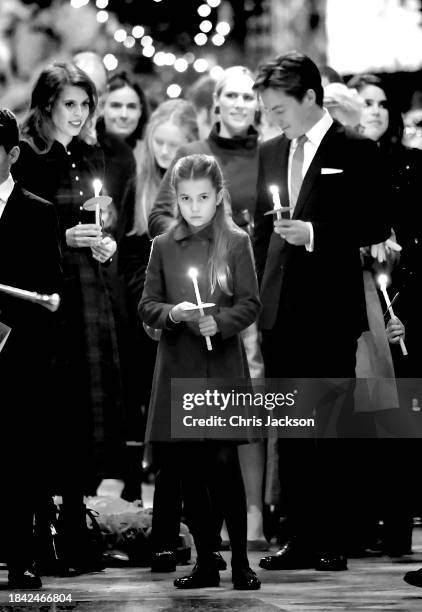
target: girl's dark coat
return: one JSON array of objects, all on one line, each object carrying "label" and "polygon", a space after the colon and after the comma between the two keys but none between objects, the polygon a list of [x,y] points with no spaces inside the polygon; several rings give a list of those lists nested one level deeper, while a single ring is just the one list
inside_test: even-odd
[{"label": "girl's dark coat", "polygon": [[[192,234],[185,223],[181,223],[167,233],[161,235],[154,240],[143,294],[139,306],[139,313],[144,322],[153,327],[162,329],[155,369],[145,441],[169,440],[171,436],[171,378],[223,378],[227,380],[238,378],[248,380],[249,372],[244,348],[238,333],[256,320],[260,307],[259,297],[252,252],[249,237],[243,230],[234,230],[232,244],[229,255],[229,267],[231,274],[233,297],[223,293],[218,285],[212,294],[208,277],[208,263],[213,234],[212,226],[208,226],[196,234]],[[207,351],[205,339],[199,332],[197,323],[171,323],[169,313],[173,306],[183,301],[196,302],[193,284],[187,272],[192,267],[197,268],[199,289],[202,301],[216,303],[214,307],[205,312],[214,315],[219,331],[212,339],[213,351]]]}]

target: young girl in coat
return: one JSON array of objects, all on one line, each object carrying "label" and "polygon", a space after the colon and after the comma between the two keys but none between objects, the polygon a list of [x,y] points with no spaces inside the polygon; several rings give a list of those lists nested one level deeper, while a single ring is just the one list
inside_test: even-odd
[{"label": "young girl in coat", "polygon": [[[220,494],[218,502],[225,518],[232,549],[232,578],[235,589],[260,589],[260,582],[249,566],[247,555],[247,539],[246,501],[236,445],[233,441],[209,440],[179,441],[171,438],[171,380],[177,378],[200,378],[249,379],[249,371],[242,342],[238,334],[256,320],[260,306],[252,252],[248,235],[233,223],[220,167],[213,156],[196,154],[181,158],[173,168],[171,182],[178,209],[177,223],[167,232],[154,239],[139,311],[142,319],[147,325],[162,330],[157,355],[145,441],[152,442],[155,456],[159,455],[159,464],[174,470],[175,477],[181,477],[184,504],[197,551],[197,562],[191,574],[174,580],[176,588],[192,588],[219,586],[219,574],[213,554],[212,513],[208,488],[211,481]],[[197,268],[199,289],[203,302],[211,302],[216,305],[203,316],[191,309],[196,302],[193,284],[188,272],[191,267]],[[206,336],[212,339],[212,351],[207,351]]]}]

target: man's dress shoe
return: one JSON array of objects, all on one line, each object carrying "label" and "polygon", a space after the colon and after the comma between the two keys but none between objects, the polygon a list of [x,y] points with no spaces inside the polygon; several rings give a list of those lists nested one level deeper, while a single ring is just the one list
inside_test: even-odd
[{"label": "man's dress shoe", "polygon": [[152,554],[151,565],[151,571],[154,572],[164,573],[173,572],[176,570],[177,559],[175,553],[171,551],[164,551],[160,552],[156,552]]},{"label": "man's dress shoe", "polygon": [[313,568],[314,564],[314,560],[309,553],[304,553],[296,547],[294,543],[288,542],[274,555],[263,557],[259,563],[259,567],[268,570],[299,569]]},{"label": "man's dress shoe", "polygon": [[343,571],[347,570],[347,559],[344,555],[338,554],[337,555],[331,554],[326,554],[318,557],[315,564],[315,569],[319,571]]},{"label": "man's dress shoe", "polygon": [[410,571],[405,574],[403,578],[404,581],[409,584],[413,586],[420,587],[422,588],[422,567],[421,569],[414,571]]},{"label": "man's dress shoe", "polygon": [[235,569],[232,570],[232,580],[234,589],[241,590],[259,590],[261,586],[261,583],[256,574],[250,567],[245,568]]},{"label": "man's dress shoe", "polygon": [[220,579],[218,570],[214,568],[204,567],[200,566],[197,562],[191,574],[174,580],[174,586],[179,589],[189,589],[211,587],[219,587]]},{"label": "man's dress shoe", "polygon": [[9,571],[8,580],[8,584],[9,588],[14,589],[29,589],[27,590],[42,588],[42,583],[40,577],[36,574],[29,570],[21,572]]},{"label": "man's dress shoe", "polygon": [[222,571],[226,570],[227,568],[227,563],[219,552],[213,552],[213,556],[216,567],[217,570]]}]

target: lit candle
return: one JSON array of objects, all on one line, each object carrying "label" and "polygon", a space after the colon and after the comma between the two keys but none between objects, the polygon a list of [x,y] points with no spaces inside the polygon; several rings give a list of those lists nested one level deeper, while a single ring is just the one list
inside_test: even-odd
[{"label": "lit candle", "polygon": [[[204,310],[202,306],[202,302],[201,297],[199,292],[198,281],[197,283],[198,272],[196,268],[190,268],[188,273],[192,280],[194,288],[196,298],[199,309],[201,316],[204,316]],[[212,349],[211,340],[209,336],[205,336],[207,348],[210,352]]]},{"label": "lit candle", "polygon": [[278,186],[274,185],[270,185],[269,189],[272,194],[273,206],[273,210],[277,211],[277,220],[281,220],[281,205]]},{"label": "lit candle", "polygon": [[[95,179],[93,182],[94,194],[95,198],[99,198],[100,192],[102,188],[102,183],[99,179]],[[100,203],[98,202],[96,203],[95,214],[95,221],[96,225],[100,225]]]},{"label": "lit candle", "polygon": [[[396,318],[387,292],[387,288],[388,276],[385,274],[379,274],[377,279],[379,286],[384,298],[389,313],[391,318]],[[408,354],[406,347],[402,338],[401,337],[399,342],[403,356]]]}]

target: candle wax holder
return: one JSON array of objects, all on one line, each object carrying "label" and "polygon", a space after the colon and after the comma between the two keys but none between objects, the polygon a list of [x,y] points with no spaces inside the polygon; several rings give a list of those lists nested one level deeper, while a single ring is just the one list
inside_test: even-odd
[{"label": "candle wax holder", "polygon": [[98,196],[88,199],[83,205],[83,209],[89,211],[95,211],[97,204],[99,204],[99,208],[103,211],[106,210],[112,201],[112,197],[101,195],[103,196]]},{"label": "candle wax holder", "polygon": [[275,209],[273,209],[268,211],[264,213],[264,217],[266,215],[276,215],[277,213],[281,213],[293,210],[293,207],[283,206],[280,207]]}]

